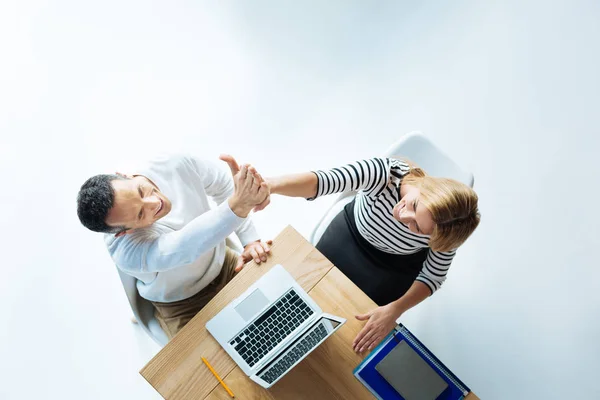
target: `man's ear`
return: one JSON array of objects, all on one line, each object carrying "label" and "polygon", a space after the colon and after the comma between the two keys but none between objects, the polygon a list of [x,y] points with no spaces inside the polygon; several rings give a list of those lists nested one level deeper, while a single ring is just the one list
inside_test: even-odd
[{"label": "man's ear", "polygon": [[132,229],[128,229],[130,230],[122,230],[115,234],[115,237],[120,237],[130,233],[134,230]]},{"label": "man's ear", "polygon": [[131,175],[125,174],[117,171],[115,174],[121,177],[129,179],[131,179],[134,177]]}]

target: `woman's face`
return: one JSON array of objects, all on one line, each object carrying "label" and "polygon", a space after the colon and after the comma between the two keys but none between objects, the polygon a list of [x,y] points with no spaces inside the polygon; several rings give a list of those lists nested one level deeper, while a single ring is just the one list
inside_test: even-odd
[{"label": "woman's face", "polygon": [[400,190],[401,194],[401,200],[393,207],[393,217],[400,222],[407,226],[411,232],[423,235],[432,235],[435,225],[431,212],[424,206],[419,204],[420,190],[414,186],[406,185],[402,185]]}]

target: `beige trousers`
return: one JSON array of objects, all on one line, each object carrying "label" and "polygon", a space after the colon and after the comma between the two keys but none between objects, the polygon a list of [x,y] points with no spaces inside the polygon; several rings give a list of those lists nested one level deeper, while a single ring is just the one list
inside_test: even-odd
[{"label": "beige trousers", "polygon": [[182,300],[170,303],[166,303],[152,302],[155,308],[155,316],[159,322],[162,328],[170,339],[174,336],[224,287],[236,274],[234,270],[237,263],[238,254],[226,246],[226,253],[224,263],[220,274],[206,287],[192,297]]}]

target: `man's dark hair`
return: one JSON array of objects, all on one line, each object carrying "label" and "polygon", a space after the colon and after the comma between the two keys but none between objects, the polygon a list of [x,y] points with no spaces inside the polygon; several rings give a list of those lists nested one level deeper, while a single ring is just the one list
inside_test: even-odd
[{"label": "man's dark hair", "polygon": [[105,220],[114,203],[114,191],[111,182],[118,179],[127,179],[118,175],[108,174],[101,174],[89,178],[82,186],[78,194],[77,201],[77,214],[82,224],[87,228],[96,232],[111,233],[115,233],[125,229],[125,227],[112,227],[106,224]]}]

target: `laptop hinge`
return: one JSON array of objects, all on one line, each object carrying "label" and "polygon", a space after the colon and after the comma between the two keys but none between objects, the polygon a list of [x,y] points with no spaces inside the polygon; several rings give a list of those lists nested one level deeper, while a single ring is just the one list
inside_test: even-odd
[{"label": "laptop hinge", "polygon": [[284,352],[297,342],[304,333],[311,328],[321,319],[322,313],[320,314],[314,314],[314,320],[312,321],[303,329],[290,338],[290,344],[286,346],[279,351],[278,352],[274,352],[269,356],[262,362],[256,365],[254,368],[257,372],[253,372],[256,376],[261,372],[273,362],[275,358]]}]

